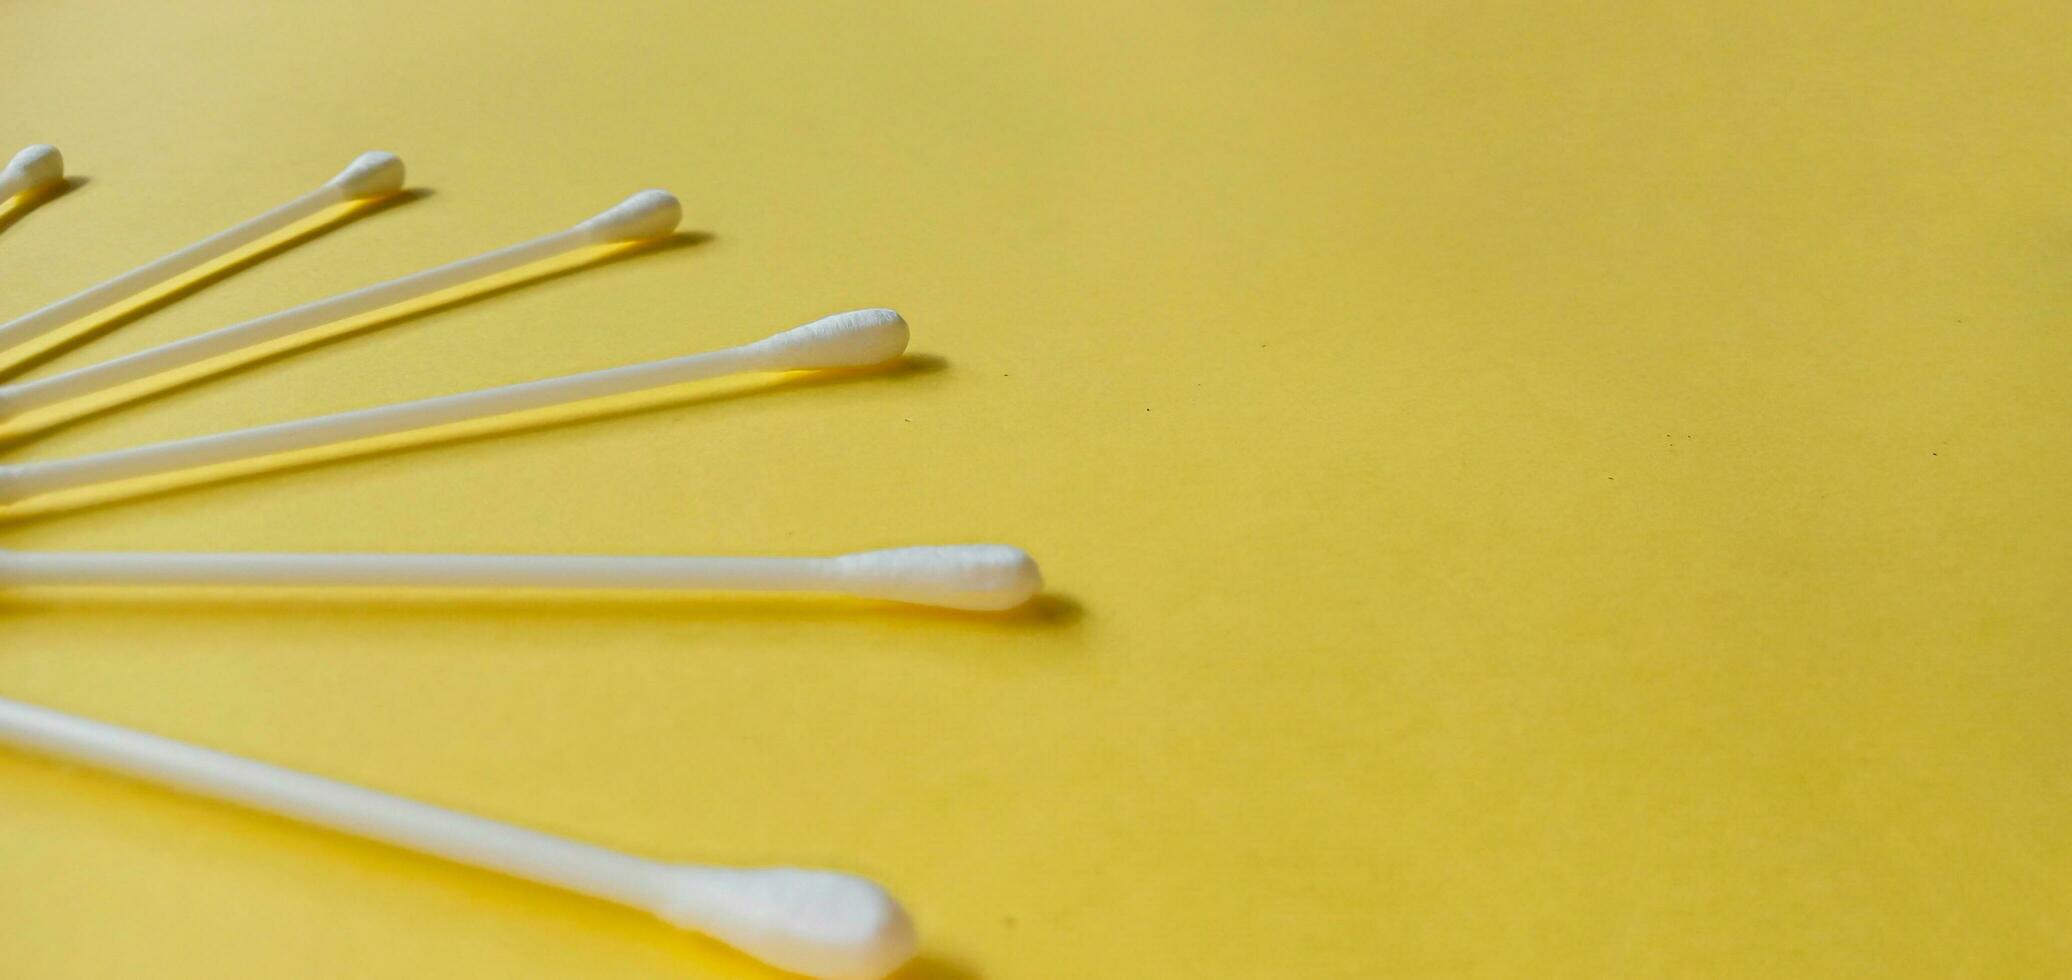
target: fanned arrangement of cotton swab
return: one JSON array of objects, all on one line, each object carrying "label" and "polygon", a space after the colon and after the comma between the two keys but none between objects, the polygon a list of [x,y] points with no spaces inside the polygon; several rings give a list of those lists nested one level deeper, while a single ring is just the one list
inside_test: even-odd
[{"label": "fanned arrangement of cotton swab", "polygon": [[[666,864],[0,698],[0,742],[646,910],[787,970],[829,980],[879,980],[911,958],[917,946],[910,918],[884,888],[851,874],[799,868],[733,868]],[[0,588],[33,585],[696,590],[824,593],[967,611],[1001,611],[1025,604],[1043,588],[1031,556],[1008,545],[979,544],[895,548],[824,557],[0,552]],[[49,493],[316,448],[742,373],[866,367],[891,362],[907,350],[909,324],[892,309],[867,309],[835,314],[753,342],[706,352],[60,460],[0,465],[0,506]],[[682,208],[667,191],[649,190],[562,231],[64,373],[0,386],[0,420],[100,393],[589,247],[645,241],[674,233]],[[402,189],[405,167],[392,153],[367,153],[314,190],[174,252],[0,325],[2,351],[103,311],[341,204],[381,198]],[[0,172],[0,201],[53,187],[64,179],[64,160],[54,147],[23,149]]]}]

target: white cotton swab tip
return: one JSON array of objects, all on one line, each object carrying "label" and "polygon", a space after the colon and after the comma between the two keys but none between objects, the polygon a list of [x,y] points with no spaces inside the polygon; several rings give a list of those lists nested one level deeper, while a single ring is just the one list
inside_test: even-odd
[{"label": "white cotton swab tip", "polygon": [[403,161],[393,153],[374,151],[362,154],[326,184],[341,192],[343,198],[348,200],[376,198],[396,192],[405,182],[406,173]]},{"label": "white cotton swab tip", "polygon": [[62,155],[53,145],[39,144],[24,149],[14,156],[0,173],[0,199],[37,190],[62,180],[64,175],[64,163]]},{"label": "white cotton swab tip", "polygon": [[901,356],[910,340],[908,324],[896,311],[882,307],[837,313],[774,335],[741,348],[744,353],[754,353],[767,370],[801,370],[875,366]]},{"label": "white cotton swab tip", "polygon": [[845,593],[863,597],[973,611],[1004,611],[1024,604],[1043,589],[1043,579],[1034,558],[1018,547],[995,544],[905,547],[848,554],[835,558]]},{"label": "white cotton swab tip", "polygon": [[628,242],[658,237],[674,231],[682,220],[682,208],[676,197],[665,190],[650,189],[635,193],[617,205],[579,224],[595,243]]},{"label": "white cotton swab tip", "polygon": [[918,945],[915,929],[903,907],[881,887],[867,879],[837,872],[797,868],[677,868],[661,885],[654,912],[667,923],[706,934],[776,967],[822,980],[879,980],[913,958]]}]

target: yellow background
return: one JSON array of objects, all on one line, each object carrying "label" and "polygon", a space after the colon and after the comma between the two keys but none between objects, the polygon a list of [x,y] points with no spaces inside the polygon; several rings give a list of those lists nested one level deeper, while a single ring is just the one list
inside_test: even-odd
[{"label": "yellow background", "polygon": [[[909,543],[1004,539],[1040,557],[1054,597],[1019,618],[956,617],[816,600],[20,591],[0,599],[0,693],[666,858],[827,864],[877,875],[912,905],[926,950],[908,980],[1140,977],[2064,976],[2072,972],[2072,517],[2072,125],[2064,3],[1101,4],[96,3],[16,0],[0,7],[0,144],[58,143],[85,184],[0,219],[0,313],[13,316],[290,198],[374,147],[401,153],[424,195],[358,216],[79,344],[36,351],[34,374],[80,365],[560,228],[648,185],[677,191],[701,240],[538,271],[69,424],[9,424],[5,462],[50,458],[728,345],[850,306],[894,305],[915,327],[906,369],[834,381],[718,384],[485,429],[478,438],[327,454],[16,508],[0,527],[5,548],[818,553]],[[11,754],[0,756],[0,973],[10,977],[772,977],[766,969],[638,914]]]}]

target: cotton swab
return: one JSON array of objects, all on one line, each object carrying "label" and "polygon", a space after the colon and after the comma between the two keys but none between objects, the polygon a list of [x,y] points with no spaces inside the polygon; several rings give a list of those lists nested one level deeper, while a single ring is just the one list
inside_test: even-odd
[{"label": "cotton swab", "polygon": [[879,980],[913,957],[917,940],[908,914],[882,887],[864,878],[833,871],[784,867],[736,868],[660,862],[20,702],[0,698],[0,743],[426,854],[645,910],[680,928],[701,932],[774,966],[823,980]]},{"label": "cotton swab", "polygon": [[0,387],[0,417],[10,416],[92,393],[420,297],[591,245],[644,240],[673,232],[682,218],[678,201],[664,190],[639,191],[618,205],[572,227],[530,241],[360,289],[47,378]]},{"label": "cotton swab", "polygon": [[1026,551],[1006,545],[971,544],[896,548],[825,557],[652,557],[515,555],[83,553],[0,551],[0,587],[48,585],[83,586],[431,587],[452,588],[715,590],[750,592],[819,592],[971,611],[1001,611],[1022,605],[1043,588],[1040,570]]},{"label": "cotton swab", "polygon": [[64,165],[62,154],[53,145],[37,144],[26,148],[16,154],[0,172],[0,201],[42,189],[63,179]]},{"label": "cotton swab", "polygon": [[325,184],[244,222],[0,326],[0,350],[15,346],[121,301],[345,201],[378,198],[401,188],[405,174],[403,161],[386,151],[365,153]]},{"label": "cotton swab", "polygon": [[740,373],[869,366],[897,358],[905,349],[909,334],[906,322],[890,309],[867,309],[833,315],[746,345],[681,357],[348,412],[62,460],[0,466],[0,505],[43,493],[298,450]]}]

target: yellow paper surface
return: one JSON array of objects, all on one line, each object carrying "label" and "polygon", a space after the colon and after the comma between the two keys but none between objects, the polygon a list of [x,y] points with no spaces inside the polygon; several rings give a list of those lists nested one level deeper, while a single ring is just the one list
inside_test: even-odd
[{"label": "yellow paper surface", "polygon": [[[13,316],[289,199],[370,148],[401,153],[423,195],[337,224],[77,344],[37,345],[27,377],[81,365],[558,229],[649,185],[678,192],[699,238],[602,263],[572,260],[58,425],[8,424],[4,462],[47,459],[723,346],[851,306],[893,305],[913,322],[916,360],[889,375],[706,385],[467,434],[186,477],[7,513],[0,548],[813,554],[910,543],[1007,540],[1039,556],[1054,592],[1033,615],[995,621],[832,602],[716,598],[17,591],[0,598],[0,694],[667,859],[830,865],[876,875],[913,907],[926,951],[906,980],[1136,978],[2064,976],[2072,972],[2072,491],[2071,7],[2037,3],[1049,4],[136,3],[16,1],[0,9],[0,143],[55,142],[87,182],[36,207],[0,209],[0,315]],[[0,754],[0,976],[761,978],[772,972],[632,912],[13,754]]]}]

